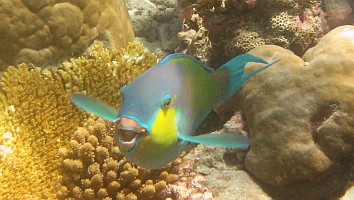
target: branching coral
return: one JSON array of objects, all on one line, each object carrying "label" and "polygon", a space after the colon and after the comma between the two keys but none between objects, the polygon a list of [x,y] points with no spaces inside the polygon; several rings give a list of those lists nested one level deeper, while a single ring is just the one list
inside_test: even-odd
[{"label": "branching coral", "polygon": [[166,199],[172,195],[167,189],[167,185],[177,181],[179,175],[173,174],[179,171],[178,167],[179,159],[163,169],[154,171],[138,168],[127,162],[119,152],[118,146],[113,143],[114,128],[112,127],[112,123],[105,122],[102,118],[97,120],[89,120],[85,127],[81,127],[75,132],[68,148],[60,148],[60,154],[62,158],[63,172],[63,176],[60,181],[61,185],[57,197],[60,199],[66,199],[70,198],[79,199],[102,199],[106,198],[115,199]]},{"label": "branching coral", "polygon": [[0,94],[2,101],[0,105],[1,110],[0,117],[0,162],[0,195],[1,199],[46,198],[53,198],[53,182],[58,181],[60,159],[58,155],[58,148],[66,145],[78,126],[82,124],[88,115],[73,106],[70,101],[70,96],[73,91],[86,92],[114,106],[118,107],[120,103],[120,87],[132,80],[143,71],[156,63],[156,56],[145,49],[140,43],[133,42],[127,48],[119,50],[109,50],[101,43],[95,43],[85,56],[64,63],[58,67],[43,69],[23,64],[16,67],[11,67],[6,71],[1,83],[3,90]]},{"label": "branching coral", "polygon": [[130,20],[124,0],[110,0],[106,1],[92,0],[68,0],[64,1],[58,0],[29,1],[13,0],[3,0],[0,4],[0,12],[1,16],[0,21],[0,36],[0,69],[4,70],[9,65],[15,65],[23,62],[38,65],[54,65],[60,63],[70,57],[81,55],[86,49],[96,39],[104,41],[111,47],[119,48],[124,47],[134,38],[134,34],[132,24]]}]

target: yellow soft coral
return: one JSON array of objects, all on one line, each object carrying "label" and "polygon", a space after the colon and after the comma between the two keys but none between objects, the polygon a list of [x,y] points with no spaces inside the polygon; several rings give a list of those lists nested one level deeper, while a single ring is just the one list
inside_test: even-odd
[{"label": "yellow soft coral", "polygon": [[127,48],[119,50],[109,50],[101,43],[95,43],[84,56],[64,63],[58,67],[43,69],[23,64],[16,67],[9,67],[1,81],[3,91],[0,94],[1,100],[0,125],[0,199],[18,199],[53,198],[55,194],[53,190],[53,183],[59,178],[59,163],[58,148],[66,145],[78,126],[82,124],[88,115],[73,106],[70,101],[70,96],[73,91],[86,92],[110,104],[118,107],[120,103],[120,87],[132,80],[140,73],[156,63],[157,58],[137,42],[133,42]]}]

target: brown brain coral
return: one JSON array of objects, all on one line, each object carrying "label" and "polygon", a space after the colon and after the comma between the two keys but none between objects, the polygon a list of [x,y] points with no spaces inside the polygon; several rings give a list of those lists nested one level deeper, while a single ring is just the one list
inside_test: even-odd
[{"label": "brown brain coral", "polygon": [[52,1],[46,0],[38,1],[4,0],[0,2],[0,36],[0,69],[4,70],[7,66],[22,63],[32,63],[38,66],[42,65],[55,65],[73,56],[77,56],[84,52],[89,45],[96,39],[105,41],[111,47],[119,48],[124,47],[133,39],[134,35],[132,26],[124,0],[110,0],[106,1],[92,0],[73,1],[75,0],[63,1],[56,0]]},{"label": "brown brain coral", "polygon": [[18,199],[53,198],[54,194],[52,185],[54,181],[58,180],[60,160],[58,154],[58,149],[67,145],[72,135],[78,126],[82,124],[88,115],[74,107],[70,102],[70,94],[74,91],[86,92],[103,100],[114,106],[118,107],[120,103],[120,87],[132,80],[143,71],[157,62],[156,57],[137,42],[133,42],[127,48],[119,50],[109,50],[101,43],[96,43],[84,56],[64,63],[58,67],[53,67],[45,69],[23,64],[16,67],[9,67],[1,81],[3,91],[1,92],[0,135],[0,199]]},{"label": "brown brain coral", "polygon": [[101,199],[105,198],[116,199],[165,199],[173,196],[167,189],[167,185],[176,182],[178,178],[178,165],[180,159],[160,170],[145,170],[132,165],[123,158],[119,151],[118,146],[113,143],[113,128],[112,123],[107,122],[102,119],[97,120],[89,120],[84,127],[80,127],[74,134],[68,148],[60,148],[60,154],[62,158],[63,177],[60,180],[61,185],[57,194],[58,199],[66,199],[70,198],[77,199]]},{"label": "brown brain coral", "polygon": [[[248,170],[262,180],[273,185],[282,185],[301,180],[319,180],[329,173],[333,173],[333,167],[343,161],[353,163],[354,141],[354,56],[354,26],[345,26],[334,29],[321,39],[318,45],[307,51],[302,59],[291,52],[282,48],[274,46],[265,46],[254,49],[249,53],[262,57],[269,61],[280,59],[280,62],[256,76],[242,88],[240,96],[248,127],[252,140],[251,148],[245,159],[245,164]],[[256,64],[249,64],[250,68],[256,67]]]}]

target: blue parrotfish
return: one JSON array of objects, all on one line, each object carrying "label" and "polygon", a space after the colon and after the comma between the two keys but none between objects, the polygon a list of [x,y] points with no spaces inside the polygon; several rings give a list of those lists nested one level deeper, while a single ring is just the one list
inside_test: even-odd
[{"label": "blue parrotfish", "polygon": [[[122,87],[121,92],[123,100],[119,110],[82,93],[72,93],[72,102],[77,106],[95,115],[115,123],[115,138],[121,152],[129,161],[147,169],[160,169],[175,159],[192,143],[220,146],[231,148],[245,149],[249,148],[250,142],[249,138],[240,134],[229,134],[225,133],[196,135],[196,130],[214,106],[228,98],[253,75],[271,66],[279,60],[269,63],[261,58],[250,54],[242,54],[230,60],[216,70],[210,68],[188,54],[177,53],[166,56],[163,60],[140,75],[129,84]],[[249,62],[262,63],[266,65],[249,73],[244,73],[245,65]]]}]

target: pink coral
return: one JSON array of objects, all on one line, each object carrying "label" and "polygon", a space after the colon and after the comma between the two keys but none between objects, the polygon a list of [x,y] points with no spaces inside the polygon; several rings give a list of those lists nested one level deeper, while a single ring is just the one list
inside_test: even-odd
[{"label": "pink coral", "polygon": [[[314,29],[314,30],[318,35],[322,35],[327,32],[329,28],[327,24],[326,15],[323,10],[320,4],[319,4],[314,7],[314,9],[308,9],[301,14],[302,15],[296,16],[294,18],[294,26],[296,30],[297,31]],[[315,22],[317,16],[320,20],[321,18],[319,25],[315,26],[314,25],[314,20]]]},{"label": "pink coral", "polygon": [[324,4],[326,8],[327,20],[330,27],[333,28],[343,25],[353,23],[353,10],[350,4],[350,0],[324,0]]},{"label": "pink coral", "polygon": [[257,0],[245,0],[244,2],[246,6],[246,7],[250,8],[254,8],[257,4]]},{"label": "pink coral", "polygon": [[[178,199],[185,200],[201,200],[199,199],[208,200],[212,200],[214,199],[213,195],[205,186],[206,179],[201,175],[193,175],[193,176],[189,173],[184,171],[181,177],[178,181],[173,184],[171,184],[168,188],[171,192],[172,193],[176,193],[178,198]],[[182,170],[186,170],[188,171],[189,170],[185,168]]]}]

